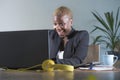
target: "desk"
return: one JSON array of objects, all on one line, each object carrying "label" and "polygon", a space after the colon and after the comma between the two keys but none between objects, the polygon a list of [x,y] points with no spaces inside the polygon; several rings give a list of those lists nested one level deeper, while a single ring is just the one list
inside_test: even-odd
[{"label": "desk", "polygon": [[30,71],[23,72],[21,71],[0,71],[0,80],[120,80],[120,71],[88,71],[74,70],[74,72],[57,71],[51,72],[46,72],[40,71],[42,72]]}]

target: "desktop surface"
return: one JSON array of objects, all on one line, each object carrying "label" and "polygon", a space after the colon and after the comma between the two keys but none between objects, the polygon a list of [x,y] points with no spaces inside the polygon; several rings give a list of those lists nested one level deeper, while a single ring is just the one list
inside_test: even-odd
[{"label": "desktop surface", "polygon": [[120,71],[90,71],[76,70],[78,69],[74,70],[73,72],[62,71],[58,71],[48,72],[42,71],[38,72],[34,71],[24,71],[26,72],[18,71],[0,71],[1,77],[0,75],[0,80],[120,80],[120,75],[119,77]]}]

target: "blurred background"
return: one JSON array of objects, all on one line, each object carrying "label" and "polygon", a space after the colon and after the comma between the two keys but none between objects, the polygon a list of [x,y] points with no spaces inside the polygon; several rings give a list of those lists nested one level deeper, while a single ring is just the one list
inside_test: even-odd
[{"label": "blurred background", "polygon": [[[48,29],[52,29],[53,25],[52,20],[52,15],[55,9],[60,6],[66,6],[70,8],[73,12],[73,27],[78,30],[86,30],[90,33],[93,29],[94,28],[93,25],[99,25],[98,21],[95,18],[92,14],[91,12],[97,11],[101,16],[105,16],[103,14],[106,12],[110,12],[112,11],[116,13],[119,6],[120,8],[120,0],[0,0],[0,32],[7,31],[14,31],[29,30],[33,30]],[[98,33],[90,34],[90,45],[93,41],[93,39],[96,35],[100,34],[99,35],[103,34],[100,32],[96,32]],[[105,48],[101,46],[100,54],[101,52],[101,54],[105,53],[106,49]]]}]

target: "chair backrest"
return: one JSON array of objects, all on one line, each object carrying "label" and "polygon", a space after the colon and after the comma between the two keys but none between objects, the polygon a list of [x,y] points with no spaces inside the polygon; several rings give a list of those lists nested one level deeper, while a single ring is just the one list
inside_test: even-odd
[{"label": "chair backrest", "polygon": [[84,63],[96,62],[100,62],[100,45],[89,45],[88,49],[88,53],[86,59],[85,57]]}]

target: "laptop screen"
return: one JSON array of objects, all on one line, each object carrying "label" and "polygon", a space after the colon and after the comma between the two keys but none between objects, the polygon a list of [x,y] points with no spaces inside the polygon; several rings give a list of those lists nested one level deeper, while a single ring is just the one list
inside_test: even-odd
[{"label": "laptop screen", "polygon": [[48,41],[48,30],[33,30],[29,31],[12,31],[4,32],[0,32],[0,67],[15,68],[23,68],[33,66],[37,64],[41,64],[44,60],[49,58]]}]

